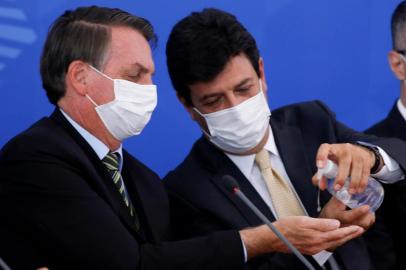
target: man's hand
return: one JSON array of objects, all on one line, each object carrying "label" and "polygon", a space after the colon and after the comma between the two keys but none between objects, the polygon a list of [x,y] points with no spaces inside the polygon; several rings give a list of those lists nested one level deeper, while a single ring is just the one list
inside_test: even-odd
[{"label": "man's hand", "polygon": [[[303,254],[313,255],[323,250],[334,248],[341,245],[350,240],[360,235],[364,232],[364,228],[354,225],[340,228],[340,224],[339,220],[329,219],[314,218],[303,216],[292,216],[281,218],[273,223],[278,230]],[[247,251],[249,259],[266,253],[277,252],[289,253],[290,250],[267,226],[263,225],[258,227],[239,231]]]},{"label": "man's hand", "polygon": [[[364,190],[367,184],[371,169],[374,164],[375,160],[374,154],[370,151],[363,147],[347,143],[345,144],[323,144],[319,147],[316,159],[317,167],[321,168],[325,166],[327,159],[331,160],[338,164],[338,173],[334,185],[334,189],[337,190],[341,189],[347,177],[351,177],[349,189],[350,194],[360,193]],[[324,177],[320,182],[316,174],[312,177],[313,184],[318,185],[321,190],[324,190],[327,186]]]},{"label": "man's hand", "polygon": [[370,207],[368,205],[364,205],[350,210],[346,210],[346,206],[340,201],[333,196],[328,203],[324,206],[319,216],[321,218],[325,218],[336,219],[341,222],[341,227],[352,225],[357,225],[367,230],[375,221],[375,215],[373,212],[369,211]]}]

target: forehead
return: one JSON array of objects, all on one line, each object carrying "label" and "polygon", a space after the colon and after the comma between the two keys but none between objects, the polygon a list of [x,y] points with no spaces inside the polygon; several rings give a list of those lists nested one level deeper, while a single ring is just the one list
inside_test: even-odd
[{"label": "forehead", "polygon": [[136,30],[128,27],[112,27],[111,36],[111,40],[107,57],[106,67],[114,68],[127,67],[131,65],[138,64],[145,67],[153,73],[154,65],[152,57],[151,48],[148,42],[142,34]]},{"label": "forehead", "polygon": [[254,79],[258,77],[250,61],[244,54],[240,54],[230,59],[227,63],[222,72],[217,75],[212,81],[206,82],[199,82],[194,84],[189,87],[192,95],[203,95],[208,93],[217,91],[228,90],[232,88],[238,84],[243,80],[250,78]]}]

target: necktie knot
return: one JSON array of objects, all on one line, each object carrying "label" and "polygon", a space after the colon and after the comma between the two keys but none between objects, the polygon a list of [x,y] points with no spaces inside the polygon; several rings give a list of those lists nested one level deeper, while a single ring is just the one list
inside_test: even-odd
[{"label": "necktie knot", "polygon": [[263,148],[255,155],[255,161],[262,172],[263,171],[270,168],[271,168],[271,163],[268,151],[267,150]]},{"label": "necktie knot", "polygon": [[286,216],[295,216],[304,215],[304,212],[300,204],[293,191],[286,181],[272,168],[271,161],[271,157],[266,149],[262,149],[257,153],[255,157],[255,161],[261,171],[262,176],[267,186],[274,207],[278,218]]},{"label": "necktie knot", "polygon": [[120,160],[120,156],[118,153],[112,152],[110,151],[102,160],[103,164],[106,166],[108,170],[113,171],[117,171],[119,170]]}]

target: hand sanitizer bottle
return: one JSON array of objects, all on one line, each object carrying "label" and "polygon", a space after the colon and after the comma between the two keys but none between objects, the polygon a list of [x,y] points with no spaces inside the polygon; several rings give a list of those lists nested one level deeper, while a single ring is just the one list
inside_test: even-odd
[{"label": "hand sanitizer bottle", "polygon": [[362,193],[351,194],[348,192],[349,186],[351,180],[349,176],[345,182],[341,189],[336,191],[334,188],[334,182],[338,172],[338,168],[336,164],[332,160],[327,160],[326,164],[323,168],[319,168],[317,173],[320,179],[321,174],[327,178],[327,190],[334,196],[346,205],[351,208],[355,208],[364,205],[370,205],[370,211],[374,212],[378,209],[382,202],[384,197],[384,190],[382,186],[378,181],[371,177],[369,177],[367,186]]}]

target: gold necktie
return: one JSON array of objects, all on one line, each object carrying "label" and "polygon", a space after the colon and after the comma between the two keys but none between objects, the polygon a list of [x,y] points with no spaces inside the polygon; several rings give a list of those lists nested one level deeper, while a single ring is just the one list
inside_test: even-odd
[{"label": "gold necktie", "polygon": [[270,157],[268,151],[263,149],[257,153],[255,157],[255,161],[260,169],[263,177],[266,183],[275,210],[278,217],[279,218],[286,216],[300,216],[305,215],[304,211],[301,206],[296,196],[293,191],[288,184],[276,171],[272,169],[271,164]]}]

